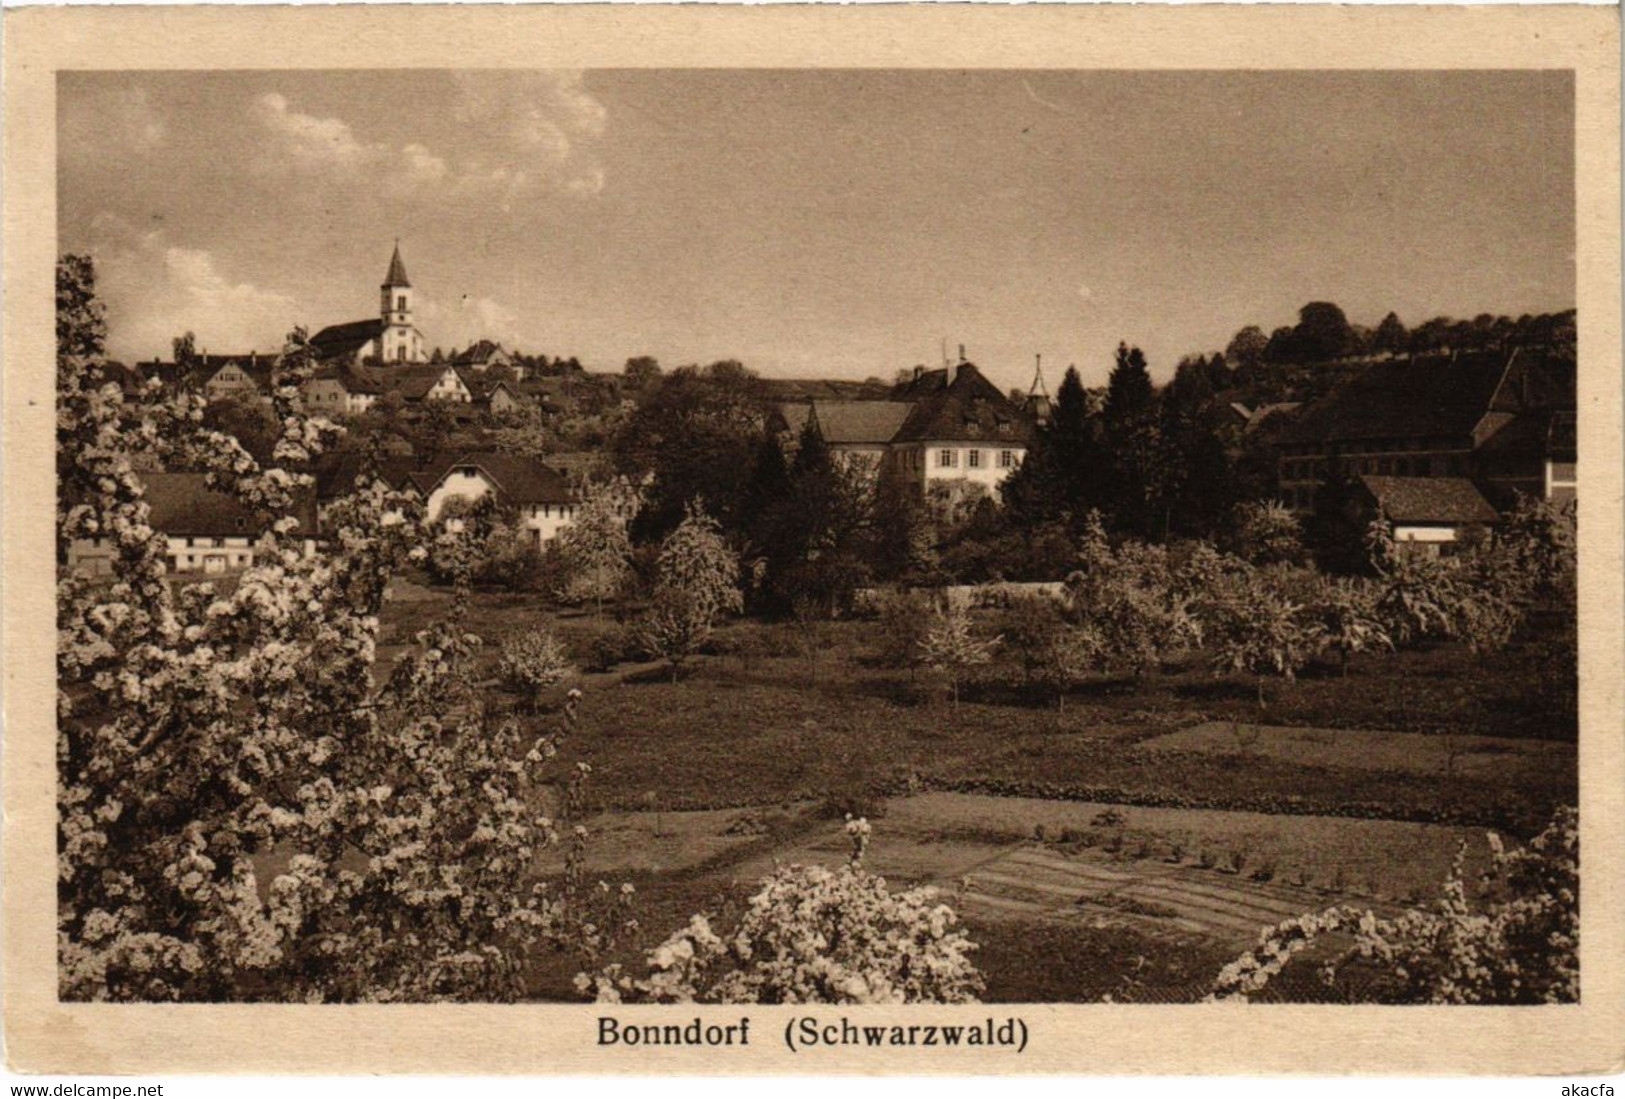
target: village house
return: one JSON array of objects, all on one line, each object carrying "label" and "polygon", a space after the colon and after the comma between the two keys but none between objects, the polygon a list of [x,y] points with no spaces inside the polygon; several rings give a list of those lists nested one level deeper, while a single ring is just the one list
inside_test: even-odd
[{"label": "village house", "polygon": [[392,368],[384,378],[387,391],[398,394],[406,405],[415,405],[428,401],[441,400],[467,404],[473,402],[473,395],[456,367],[442,364]]},{"label": "village house", "polygon": [[499,380],[494,384],[486,386],[477,400],[482,409],[494,417],[502,417],[517,413],[525,405],[526,400],[515,384],[505,380]]},{"label": "village house", "polygon": [[132,374],[141,381],[156,378],[171,392],[189,388],[201,394],[209,402],[240,399],[269,401],[272,374],[277,355],[250,353],[244,354],[200,354],[178,363],[155,360],[136,364]]},{"label": "village house", "polygon": [[1366,499],[1376,505],[1401,509],[1412,538],[1437,544],[1453,541],[1464,526],[1492,520],[1520,495],[1572,502],[1576,487],[1575,412],[1575,362],[1572,348],[1519,347],[1508,351],[1486,351],[1373,363],[1319,401],[1303,407],[1280,437],[1279,482],[1283,501],[1299,515],[1312,512],[1319,488],[1334,475],[1359,481]]},{"label": "village house", "polygon": [[353,366],[329,367],[319,371],[301,387],[301,399],[307,411],[353,415],[363,413],[371,409],[387,390],[386,380],[377,368]]},{"label": "village house", "polygon": [[518,384],[512,377],[507,367],[498,367],[493,371],[479,372],[467,366],[455,366],[458,376],[470,395],[470,402],[477,411],[500,417],[517,412],[528,401]]},{"label": "village house", "polygon": [[[233,496],[208,487],[204,473],[151,472],[139,474],[152,528],[166,538],[165,560],[170,573],[212,575],[254,566],[260,541],[266,532],[265,523]],[[107,538],[76,540],[69,549],[68,569],[79,575],[95,576],[112,574],[114,552]],[[317,529],[317,514],[314,496],[305,496],[296,512],[302,536],[302,551],[308,556],[314,552]]]},{"label": "village house", "polygon": [[273,366],[277,356],[251,353],[244,356],[201,356],[195,369],[195,376],[202,379],[202,390],[206,399],[211,402],[233,399],[269,399]]},{"label": "village house", "polygon": [[426,495],[426,511],[431,521],[439,521],[449,502],[457,499],[470,504],[490,495],[513,516],[520,527],[530,533],[538,550],[574,520],[579,501],[564,475],[536,459],[491,452],[462,454],[437,466],[437,472],[432,472]]},{"label": "village house", "polygon": [[452,500],[468,505],[490,496],[529,534],[538,549],[574,520],[581,501],[566,474],[539,459],[493,452],[464,452],[429,460],[408,456],[371,459],[350,452],[323,458],[316,471],[316,504],[323,530],[333,503],[354,491],[359,477],[366,475],[382,479],[391,489],[419,497],[430,520],[439,522]]},{"label": "village house", "polygon": [[872,473],[877,473],[890,450],[893,441],[915,406],[907,402],[883,400],[815,400],[805,404],[788,404],[780,408],[788,430],[798,437],[810,421],[830,451],[832,459],[852,467],[860,466]]},{"label": "village house", "polygon": [[523,378],[524,371],[514,355],[501,347],[500,343],[483,339],[472,344],[467,348],[448,357],[447,361],[454,366],[466,367],[476,372],[483,373],[493,368],[506,368],[513,372],[516,378]]},{"label": "village house", "polygon": [[1494,524],[1499,515],[1469,479],[1456,477],[1409,477],[1363,474],[1356,478],[1353,508],[1361,518],[1385,516],[1391,524],[1395,542],[1419,552],[1435,555],[1450,549],[1465,528]]}]

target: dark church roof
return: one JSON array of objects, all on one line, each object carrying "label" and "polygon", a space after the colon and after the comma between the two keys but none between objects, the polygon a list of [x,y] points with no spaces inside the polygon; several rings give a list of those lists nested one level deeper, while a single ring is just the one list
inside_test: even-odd
[{"label": "dark church roof", "polygon": [[396,287],[411,288],[397,242],[393,253],[386,279],[383,285],[387,287]]},{"label": "dark church roof", "polygon": [[370,340],[374,340],[381,335],[384,325],[381,318],[373,318],[324,327],[309,341],[320,359],[351,358]]}]

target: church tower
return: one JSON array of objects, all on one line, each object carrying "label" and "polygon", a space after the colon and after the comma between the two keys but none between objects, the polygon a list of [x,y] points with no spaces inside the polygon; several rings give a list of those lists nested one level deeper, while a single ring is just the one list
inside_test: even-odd
[{"label": "church tower", "polygon": [[381,314],[382,326],[379,339],[379,357],[386,363],[419,363],[425,361],[422,337],[412,323],[412,289],[400,252],[397,240],[386,277],[381,287]]}]

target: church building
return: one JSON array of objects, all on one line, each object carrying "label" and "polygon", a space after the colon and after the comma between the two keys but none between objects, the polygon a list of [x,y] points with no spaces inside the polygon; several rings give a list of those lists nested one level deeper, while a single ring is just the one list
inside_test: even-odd
[{"label": "church building", "polygon": [[384,283],[380,286],[380,315],[375,318],[328,326],[316,333],[311,342],[319,357],[326,362],[347,365],[380,364],[420,364],[428,361],[423,338],[413,322],[413,292],[397,242]]}]

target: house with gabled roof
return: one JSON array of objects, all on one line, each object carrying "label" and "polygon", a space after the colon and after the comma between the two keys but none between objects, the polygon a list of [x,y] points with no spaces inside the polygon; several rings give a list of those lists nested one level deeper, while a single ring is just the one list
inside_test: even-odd
[{"label": "house with gabled roof", "polygon": [[[244,569],[255,565],[260,543],[267,531],[267,521],[234,496],[209,486],[205,472],[146,472],[138,475],[148,509],[148,524],[165,538],[165,561],[170,572],[214,574]],[[77,540],[69,548],[68,568],[81,575],[104,575],[112,572],[114,551],[108,539],[98,538]],[[298,496],[295,516],[299,521],[298,533],[304,554],[314,553],[318,522],[315,494],[306,492]]]},{"label": "house with gabled roof", "polygon": [[529,531],[538,548],[574,520],[580,501],[568,475],[542,459],[491,451],[463,451],[437,457],[405,456],[366,456],[349,452],[324,455],[315,469],[315,501],[323,518],[336,501],[354,492],[360,479],[371,476],[381,479],[392,489],[419,497],[431,522],[442,520],[451,501],[471,504],[489,496],[525,530]]},{"label": "house with gabled roof", "polygon": [[1389,521],[1395,542],[1410,549],[1436,555],[1449,549],[1466,527],[1491,525],[1500,517],[1471,480],[1465,477],[1418,477],[1363,474],[1356,478],[1355,505],[1364,518],[1383,517]]},{"label": "house with gabled roof", "polygon": [[494,367],[506,367],[512,369],[516,366],[515,356],[506,350],[498,342],[482,339],[475,342],[465,349],[450,356],[448,361],[454,365],[467,368],[482,373]]},{"label": "house with gabled roof", "polygon": [[438,520],[453,499],[472,503],[490,495],[515,518],[522,529],[529,531],[538,549],[572,522],[580,502],[565,475],[538,459],[494,452],[466,452],[442,461],[424,472],[426,511],[431,520]]},{"label": "house with gabled roof", "polygon": [[894,439],[915,406],[907,402],[870,400],[815,400],[804,406],[788,406],[787,423],[794,416],[798,433],[809,419],[813,423],[829,450],[833,459],[852,465],[860,464],[872,471],[878,471],[890,450]]},{"label": "house with gabled roof", "polygon": [[390,369],[383,376],[387,391],[396,393],[409,405],[435,400],[442,400],[471,404],[473,396],[457,368],[447,364],[435,364]]},{"label": "house with gabled roof", "polygon": [[370,410],[388,389],[386,378],[379,368],[351,365],[325,367],[317,372],[301,386],[301,399],[308,412],[319,413],[356,415]]}]

